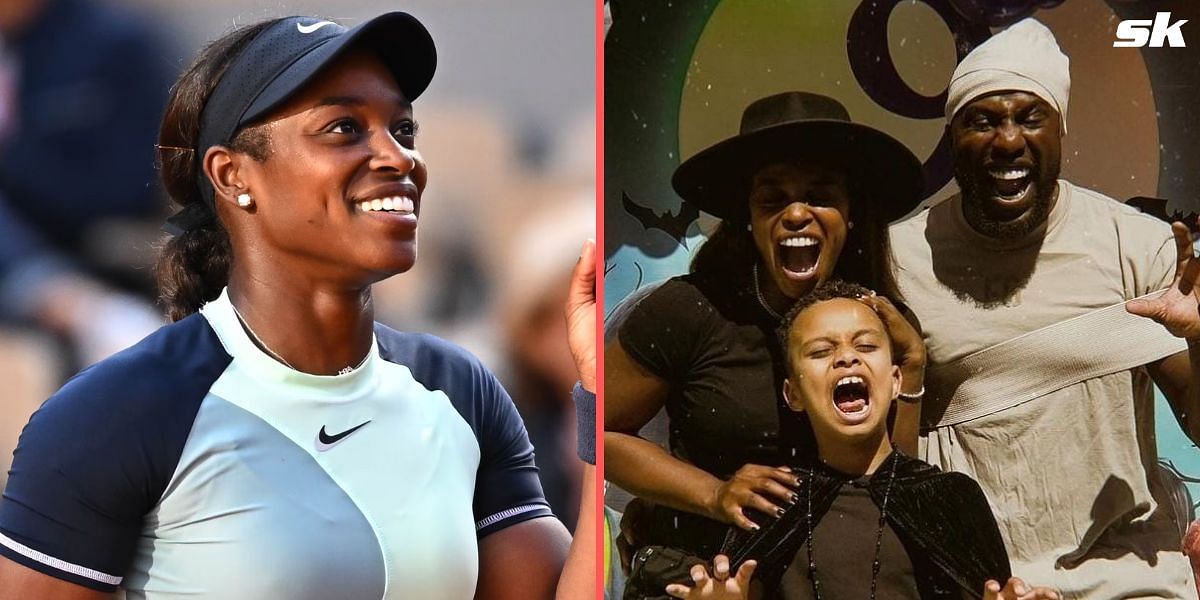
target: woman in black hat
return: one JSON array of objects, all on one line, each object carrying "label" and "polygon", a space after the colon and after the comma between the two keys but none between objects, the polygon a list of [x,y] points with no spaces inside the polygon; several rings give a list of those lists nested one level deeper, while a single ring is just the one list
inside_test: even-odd
[{"label": "woman in black hat", "polygon": [[[124,587],[129,598],[531,598],[552,598],[571,541],[544,501],[526,432],[509,397],[485,367],[463,350],[428,335],[399,333],[373,322],[371,284],[413,267],[426,166],[416,146],[412,103],[433,78],[434,45],[426,29],[409,14],[388,13],[352,29],[306,16],[277,19],[237,30],[208,46],[174,86],[160,135],[159,155],[166,190],[184,209],[169,221],[178,234],[165,245],[158,269],[163,298],[175,323],[77,376],[45,403],[24,430],[0,509],[0,598],[98,599]],[[574,276],[568,310],[570,342],[582,380],[575,396],[585,409],[594,398],[594,244],[587,243]],[[572,550],[575,595],[592,596],[587,543]]]},{"label": "woman in black hat", "polygon": [[[723,220],[696,256],[689,274],[669,280],[638,304],[619,329],[618,342],[606,345],[606,478],[655,505],[647,524],[634,526],[638,544],[666,544],[710,557],[718,550],[727,524],[756,528],[743,512],[749,507],[773,515],[794,501],[795,476],[784,466],[786,457],[814,451],[809,428],[787,415],[782,401],[783,362],[772,332],[793,301],[834,276],[891,291],[885,224],[915,208],[924,186],[920,163],[900,142],[877,130],[850,121],[846,109],[831,97],[792,91],[760,99],[744,110],[740,133],[697,154],[679,166],[671,183],[684,200]],[[880,301],[880,311],[888,323],[905,376],[907,400],[897,407],[893,435],[901,448],[914,452],[925,351],[918,335],[890,303]],[[638,437],[637,433],[664,405],[670,421],[670,451]],[[796,448],[780,440],[802,440]]]}]

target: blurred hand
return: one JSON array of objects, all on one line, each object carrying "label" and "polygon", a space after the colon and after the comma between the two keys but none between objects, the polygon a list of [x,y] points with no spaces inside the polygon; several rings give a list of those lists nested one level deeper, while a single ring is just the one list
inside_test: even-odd
[{"label": "blurred hand", "polygon": [[1029,586],[1019,578],[1011,577],[1002,589],[996,580],[988,580],[984,587],[983,600],[1059,600],[1059,594],[1050,588]]},{"label": "blurred hand", "polygon": [[594,393],[596,389],[596,365],[597,359],[596,336],[596,284],[597,280],[595,260],[596,246],[594,240],[587,240],[582,249],[580,257],[571,275],[571,281],[565,308],[568,342],[584,389]]},{"label": "blurred hand", "polygon": [[710,503],[709,511],[714,517],[747,530],[753,530],[759,527],[745,514],[745,509],[751,508],[774,517],[780,516],[784,506],[792,505],[797,499],[794,489],[799,483],[799,479],[786,467],[773,467],[751,464],[745,464],[731,478],[717,487]]},{"label": "blurred hand", "polygon": [[1129,301],[1126,305],[1127,312],[1151,319],[1163,325],[1173,335],[1190,340],[1200,340],[1200,304],[1197,300],[1200,280],[1200,259],[1194,258],[1190,233],[1186,225],[1176,222],[1171,225],[1176,242],[1177,262],[1175,279],[1171,287],[1162,295],[1151,299],[1141,299]]},{"label": "blurred hand", "polygon": [[748,598],[750,581],[756,567],[756,562],[752,560],[745,561],[733,578],[729,578],[729,562],[727,556],[719,555],[714,559],[714,573],[710,576],[703,565],[696,564],[690,572],[696,586],[690,587],[680,584],[671,584],[666,587],[666,591],[671,597],[692,600],[744,600]]}]

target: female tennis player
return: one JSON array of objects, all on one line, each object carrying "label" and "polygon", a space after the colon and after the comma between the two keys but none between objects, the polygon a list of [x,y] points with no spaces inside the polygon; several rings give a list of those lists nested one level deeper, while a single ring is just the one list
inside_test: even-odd
[{"label": "female tennis player", "polygon": [[[24,430],[0,509],[0,598],[100,599],[123,587],[128,597],[249,599],[552,598],[572,540],[544,501],[527,435],[512,402],[491,373],[470,354],[435,337],[394,331],[374,322],[371,284],[413,267],[427,168],[415,145],[417,127],[412,104],[433,78],[436,51],[428,31],[411,15],[390,12],[351,29],[315,18],[290,17],[241,28],[206,47],[174,87],[160,133],[159,154],[165,188],[183,209],[168,221],[178,234],[166,244],[159,265],[160,292],[174,323],[72,379],[37,412]],[[571,345],[582,372],[576,400],[594,403],[594,291],[594,246],[588,243],[577,269],[568,311]],[[566,592],[589,595],[592,582],[586,543],[576,545]]]}]

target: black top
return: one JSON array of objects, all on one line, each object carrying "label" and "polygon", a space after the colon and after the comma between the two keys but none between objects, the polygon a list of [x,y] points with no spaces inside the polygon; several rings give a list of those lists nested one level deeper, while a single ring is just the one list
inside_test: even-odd
[{"label": "black top", "polygon": [[[814,528],[813,539],[803,545],[780,580],[779,597],[788,600],[811,600],[815,598],[809,572],[809,543],[813,544],[812,552],[822,599],[869,598],[881,509],[872,500],[864,481],[854,481],[840,489],[827,514]],[[879,550],[879,569],[875,597],[879,599],[900,600],[919,600],[913,562],[895,530],[885,522]]]},{"label": "black top", "polygon": [[[860,484],[876,508],[887,498],[886,522],[908,556],[919,599],[938,600],[981,597],[984,582],[990,579],[1004,582],[1012,575],[1004,542],[989,505],[979,485],[966,474],[941,471],[936,467],[894,451],[872,477]],[[842,595],[829,588],[835,558],[823,558],[831,549],[834,556],[866,565],[866,585],[869,590],[871,558],[874,552],[874,534],[878,526],[878,509],[865,514],[866,524],[858,524],[870,536],[868,548],[859,548],[861,541],[826,532],[827,520],[850,514],[834,510],[844,491],[853,493],[854,479],[817,462],[814,467],[793,466],[801,477],[797,503],[787,508],[778,519],[753,515],[762,528],[752,533],[731,527],[723,552],[729,556],[734,571],[746,560],[755,559],[759,565],[755,575],[768,592],[767,598],[775,598],[788,577],[804,576],[807,566],[807,552],[803,549],[809,533],[809,514],[814,521],[817,570],[823,598],[867,598],[869,593]],[[876,598],[901,598],[883,585],[888,563],[896,559],[881,556],[881,579]],[[824,547],[832,542],[838,545],[834,548]],[[891,566],[905,567],[900,561]],[[799,585],[789,588],[800,592]]]},{"label": "black top", "polygon": [[[782,404],[782,354],[775,338],[776,319],[765,312],[756,298],[749,272],[740,280],[722,280],[696,273],[670,279],[641,301],[631,312],[617,334],[623,349],[652,374],[668,382],[669,449],[673,455],[726,480],[743,464],[781,465],[795,459],[791,446],[781,447],[780,440],[798,440],[801,448],[812,448],[811,429]],[[720,546],[726,526],[707,519],[659,507],[655,512],[653,532],[646,539],[708,556]]]}]

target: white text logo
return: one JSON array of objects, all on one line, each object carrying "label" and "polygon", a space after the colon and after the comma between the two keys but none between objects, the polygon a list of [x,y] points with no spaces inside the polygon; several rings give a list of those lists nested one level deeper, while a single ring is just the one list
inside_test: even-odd
[{"label": "white text logo", "polygon": [[1180,20],[1174,23],[1170,23],[1171,13],[1167,12],[1157,12],[1154,20],[1126,20],[1119,23],[1116,34],[1118,41],[1113,42],[1113,47],[1143,47],[1148,45],[1155,48],[1160,48],[1164,46],[1164,40],[1169,47],[1186,47],[1181,28],[1188,20]]}]

